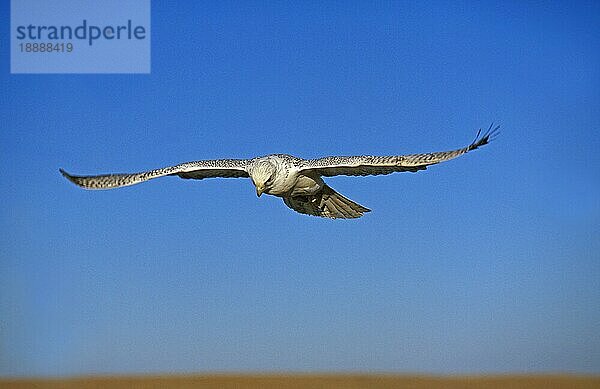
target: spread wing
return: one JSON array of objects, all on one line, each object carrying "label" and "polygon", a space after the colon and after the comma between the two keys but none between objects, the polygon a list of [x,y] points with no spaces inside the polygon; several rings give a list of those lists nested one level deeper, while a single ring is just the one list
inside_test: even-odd
[{"label": "spread wing", "polygon": [[182,178],[191,179],[218,178],[226,178],[249,177],[246,168],[251,160],[235,159],[224,159],[220,160],[209,160],[189,162],[169,167],[144,172],[128,174],[113,174],[89,176],[74,176],[60,169],[61,174],[78,186],[88,189],[108,189],[132,185],[155,178],[171,175],[177,175]]},{"label": "spread wing", "polygon": [[303,171],[309,170],[313,171],[322,176],[334,176],[341,175],[354,176],[383,175],[395,172],[416,172],[420,170],[425,170],[427,166],[450,160],[487,144],[497,135],[499,126],[495,127],[492,125],[480,138],[481,130],[479,130],[475,139],[471,144],[463,148],[451,151],[437,152],[422,154],[416,154],[400,156],[335,156],[303,161],[298,170]]}]

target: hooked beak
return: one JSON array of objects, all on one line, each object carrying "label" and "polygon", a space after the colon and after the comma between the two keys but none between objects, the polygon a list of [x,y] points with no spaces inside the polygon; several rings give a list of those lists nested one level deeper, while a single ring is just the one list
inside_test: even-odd
[{"label": "hooked beak", "polygon": [[260,197],[264,191],[264,186],[257,186],[256,189],[256,193],[258,197]]}]

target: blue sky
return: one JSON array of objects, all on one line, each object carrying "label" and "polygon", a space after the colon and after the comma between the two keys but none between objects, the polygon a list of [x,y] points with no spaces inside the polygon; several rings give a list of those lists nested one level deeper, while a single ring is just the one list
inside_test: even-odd
[{"label": "blue sky", "polygon": [[[553,372],[600,373],[600,142],[597,128],[600,118],[600,8],[597,2],[489,2],[355,3],[185,2],[176,5],[152,2],[152,67],[150,75],[10,75],[8,54],[9,4],[1,2],[0,110],[0,232],[0,376],[235,371],[338,371],[450,373]],[[114,191],[83,191],[59,176],[58,167],[78,174],[138,171],[192,160],[288,153],[307,158],[340,154],[401,154],[452,149],[469,144],[478,129],[494,121],[502,124],[502,134],[494,143],[459,159],[419,172],[376,177],[327,179],[332,188],[374,210],[359,220],[327,220],[291,213],[278,197],[257,197],[249,180],[182,180],[170,177]]]}]

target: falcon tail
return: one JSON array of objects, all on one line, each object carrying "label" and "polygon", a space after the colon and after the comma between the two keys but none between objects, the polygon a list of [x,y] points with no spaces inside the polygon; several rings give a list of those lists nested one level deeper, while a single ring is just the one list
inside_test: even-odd
[{"label": "falcon tail", "polygon": [[371,210],[358,204],[338,193],[325,184],[323,188],[319,193],[309,196],[283,197],[284,203],[290,208],[300,213],[327,218],[341,218],[346,219],[359,218],[365,213]]}]

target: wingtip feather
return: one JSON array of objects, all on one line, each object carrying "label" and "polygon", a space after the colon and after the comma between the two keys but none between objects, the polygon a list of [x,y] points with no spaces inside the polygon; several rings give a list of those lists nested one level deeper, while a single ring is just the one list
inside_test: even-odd
[{"label": "wingtip feather", "polygon": [[467,147],[467,151],[475,150],[476,149],[489,143],[493,140],[499,135],[499,131],[500,125],[494,126],[494,123],[492,123],[486,132],[481,135],[483,129],[479,129],[476,137],[474,141]]},{"label": "wingtip feather", "polygon": [[75,178],[64,170],[65,169],[59,168],[59,173],[60,171],[61,175],[68,179],[70,181],[74,183],[75,183],[74,179]]},{"label": "wingtip feather", "polygon": [[72,175],[65,171],[64,169],[60,168],[59,171],[65,178],[77,186],[78,186],[85,189],[93,189],[87,185],[85,185],[83,178],[84,177],[76,176]]}]

